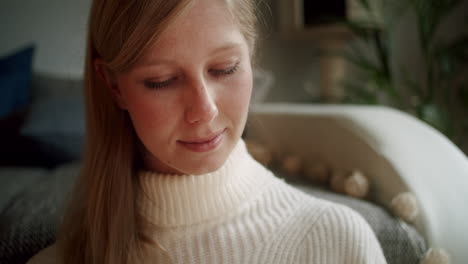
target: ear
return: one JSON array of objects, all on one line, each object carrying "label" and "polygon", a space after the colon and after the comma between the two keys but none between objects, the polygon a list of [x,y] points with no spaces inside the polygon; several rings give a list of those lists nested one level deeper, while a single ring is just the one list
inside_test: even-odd
[{"label": "ear", "polygon": [[115,77],[107,67],[106,63],[105,63],[102,59],[98,58],[94,60],[94,68],[97,75],[106,85],[111,95],[117,104],[121,109],[125,110],[127,109],[125,101],[120,89],[118,85],[117,84]]}]

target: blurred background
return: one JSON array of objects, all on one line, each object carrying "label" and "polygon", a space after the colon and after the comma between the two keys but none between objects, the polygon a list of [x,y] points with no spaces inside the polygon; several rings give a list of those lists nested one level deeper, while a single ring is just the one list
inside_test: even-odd
[{"label": "blurred background", "polygon": [[268,1],[262,12],[266,21],[264,37],[260,50],[261,66],[272,72],[275,77],[275,82],[266,99],[270,101],[281,101],[326,104],[382,104],[408,112],[439,130],[468,154],[468,0],[359,0],[323,1]]},{"label": "blurred background", "polygon": [[[382,104],[408,112],[442,132],[468,154],[468,87],[467,83],[468,5],[467,0],[336,0],[330,1],[292,0],[258,0],[261,32],[255,76],[255,102],[280,102],[322,104]],[[3,133],[10,133],[8,138],[3,136],[2,146],[16,148],[22,144],[29,146],[34,145],[42,152],[46,149],[61,150],[60,155],[53,155],[58,160],[76,157],[83,137],[84,124],[82,117],[81,93],[87,16],[92,1],[52,0],[1,0],[0,5],[0,50],[2,82],[11,86],[0,85],[0,117]],[[4,162],[28,155],[28,153],[4,153],[0,156]],[[11,140],[11,133],[23,136],[20,143]],[[14,90],[12,82],[24,88]],[[76,118],[69,119],[65,114],[76,114]],[[25,135],[30,141],[24,142]]]},{"label": "blurred background", "polygon": [[[451,253],[455,263],[467,263],[466,246],[466,219],[468,155],[468,0],[257,0],[261,31],[254,70],[254,86],[253,104],[258,104],[260,111],[252,111],[251,115],[263,120],[256,125],[266,129],[261,138],[273,135],[270,147],[295,155],[288,159],[297,169],[302,158],[311,175],[328,175],[324,182],[333,182],[332,177],[344,179],[344,171],[359,168],[369,180],[376,202],[384,207],[376,207],[364,199],[341,196],[343,203],[349,203],[366,215],[383,244],[389,263],[417,263],[406,259],[423,259],[428,247],[443,247]],[[92,0],[0,0],[0,263],[24,263],[33,255],[54,241],[56,224],[61,206],[79,170],[85,133],[83,86],[83,68],[88,14]],[[398,196],[409,193],[415,197],[409,207],[418,210],[417,198],[421,205],[415,230],[386,211]],[[411,119],[388,108],[401,110],[420,120]],[[297,109],[307,109],[309,116],[302,116]],[[263,103],[286,103],[281,106]]]}]

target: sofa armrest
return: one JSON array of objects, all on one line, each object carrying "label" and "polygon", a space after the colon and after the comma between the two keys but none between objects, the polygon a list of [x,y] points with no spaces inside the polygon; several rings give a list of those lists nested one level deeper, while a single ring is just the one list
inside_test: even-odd
[{"label": "sofa armrest", "polygon": [[468,241],[468,225],[464,223],[468,217],[468,159],[457,147],[438,131],[406,113],[382,106],[328,105],[273,104],[260,104],[252,107],[247,132],[249,137],[260,141],[278,153],[293,153],[304,157],[306,162],[312,162],[319,159],[339,169],[347,169],[358,168],[368,175],[372,185],[372,197],[382,204],[387,205],[396,194],[406,191],[411,191],[417,196],[422,210],[415,222],[415,226],[426,238],[430,247],[442,247],[448,250],[454,263],[467,263],[468,253],[464,248]]}]

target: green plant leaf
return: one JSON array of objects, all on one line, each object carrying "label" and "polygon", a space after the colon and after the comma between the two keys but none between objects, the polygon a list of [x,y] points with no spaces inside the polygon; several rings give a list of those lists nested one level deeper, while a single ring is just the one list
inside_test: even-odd
[{"label": "green plant leaf", "polygon": [[348,28],[351,32],[359,38],[363,40],[368,41],[372,39],[374,32],[378,30],[379,26],[376,22],[366,21],[361,21],[358,20],[354,21],[345,21],[338,23]]},{"label": "green plant leaf", "polygon": [[351,103],[362,104],[367,104],[374,105],[378,104],[378,100],[375,92],[371,91],[368,90],[365,85],[360,84],[353,82],[348,81],[344,81],[343,84],[344,89],[345,88],[347,101]]},{"label": "green plant leaf", "polygon": [[387,30],[391,32],[400,21],[401,16],[405,15],[410,6],[411,6],[410,1],[406,0],[394,0],[390,1],[381,1],[382,5],[382,12],[381,12],[384,18],[386,29]]},{"label": "green plant leaf", "polygon": [[377,97],[377,93],[383,93],[392,100],[392,104],[400,106],[402,102],[398,102],[398,94],[392,85],[391,81],[391,77],[387,71],[382,67],[369,60],[359,49],[352,47],[352,53],[345,54],[345,58],[355,66],[365,75],[364,80],[369,86],[373,88],[372,91],[374,93],[374,97]]},{"label": "green plant leaf", "polygon": [[400,71],[402,78],[403,83],[405,86],[409,88],[412,93],[412,95],[417,96],[419,99],[423,97],[423,88],[422,88],[420,83],[418,83],[412,79],[406,69],[401,65],[400,66]]},{"label": "green plant leaf", "polygon": [[359,4],[363,7],[368,11],[372,10],[371,9],[371,8],[370,4],[368,0],[359,0]]},{"label": "green plant leaf", "polygon": [[447,44],[439,44],[433,49],[435,50],[434,55],[435,62],[439,72],[440,81],[449,81],[459,75],[462,70],[468,63],[468,35],[464,35]]},{"label": "green plant leaf", "polygon": [[361,70],[366,72],[369,74],[371,74],[375,72],[380,71],[380,67],[377,66],[372,62],[368,59],[363,56],[361,56],[358,54],[353,54],[347,53],[349,54],[344,54],[344,57],[350,62],[354,65]]},{"label": "green plant leaf", "polygon": [[457,6],[461,4],[463,0],[409,0],[416,14],[418,22],[421,45],[427,50],[439,25],[441,24],[442,20],[446,18]]},{"label": "green plant leaf", "polygon": [[421,106],[420,111],[420,118],[424,121],[438,130],[450,138],[453,136],[452,133],[447,113],[443,110],[437,105],[431,103],[429,104],[425,104]]},{"label": "green plant leaf", "polygon": [[390,86],[390,81],[384,71],[380,70],[376,70],[376,71],[371,72],[371,82],[379,89],[388,91],[388,89]]},{"label": "green plant leaf", "polygon": [[445,80],[451,79],[454,75],[456,70],[456,63],[453,57],[449,55],[451,54],[444,53],[439,56],[438,59],[439,64],[440,68],[441,77],[444,81]]}]

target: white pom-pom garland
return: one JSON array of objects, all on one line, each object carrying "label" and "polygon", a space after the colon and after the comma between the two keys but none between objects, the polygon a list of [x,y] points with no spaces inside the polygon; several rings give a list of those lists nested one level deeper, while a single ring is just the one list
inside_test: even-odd
[{"label": "white pom-pom garland", "polygon": [[293,155],[288,155],[282,160],[281,165],[282,169],[286,172],[291,175],[297,175],[301,173],[302,171],[302,159],[297,156]]},{"label": "white pom-pom garland", "polygon": [[330,189],[336,192],[340,193],[344,193],[344,183],[346,179],[346,175],[347,176],[345,172],[340,170],[333,171],[330,179]]},{"label": "white pom-pom garland", "polygon": [[308,179],[309,179],[313,182],[319,184],[327,184],[329,180],[330,176],[330,172],[328,166],[324,163],[312,163],[314,164],[307,165],[305,168],[305,173]]},{"label": "white pom-pom garland", "polygon": [[402,219],[407,222],[412,222],[416,218],[419,213],[419,206],[416,197],[413,193],[409,192],[399,194],[390,201],[390,206],[394,214]]},{"label": "white pom-pom garland", "polygon": [[345,193],[351,196],[358,198],[363,198],[368,194],[369,188],[369,182],[362,172],[358,170],[354,170],[351,174],[351,175],[347,177],[344,183],[344,189]]},{"label": "white pom-pom garland", "polygon": [[434,249],[435,248],[430,248],[426,253],[420,263],[421,264],[449,264],[450,262],[450,257],[446,250],[438,248]]}]

